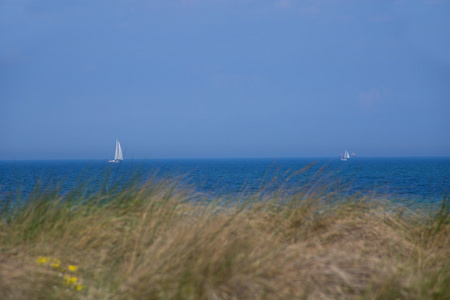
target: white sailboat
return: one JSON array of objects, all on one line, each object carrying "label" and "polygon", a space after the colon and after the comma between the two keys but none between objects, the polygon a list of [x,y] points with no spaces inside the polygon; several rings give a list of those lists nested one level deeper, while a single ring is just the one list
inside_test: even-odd
[{"label": "white sailboat", "polygon": [[118,163],[123,161],[123,155],[120,143],[117,138],[116,141],[115,156],[113,160],[109,160],[109,163]]},{"label": "white sailboat", "polygon": [[343,154],[341,156],[341,160],[344,161],[345,161],[350,158],[350,156],[347,150],[345,150]]}]

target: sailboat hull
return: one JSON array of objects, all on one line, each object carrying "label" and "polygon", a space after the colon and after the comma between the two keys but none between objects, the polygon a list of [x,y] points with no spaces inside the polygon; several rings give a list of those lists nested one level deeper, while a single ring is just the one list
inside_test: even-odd
[{"label": "sailboat hull", "polygon": [[109,163],[120,163],[123,161],[121,160],[109,160]]}]

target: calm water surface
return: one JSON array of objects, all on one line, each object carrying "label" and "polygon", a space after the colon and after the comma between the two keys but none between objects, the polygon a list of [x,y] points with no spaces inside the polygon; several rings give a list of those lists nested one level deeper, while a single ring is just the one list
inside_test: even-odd
[{"label": "calm water surface", "polygon": [[[213,196],[231,196],[245,192],[257,191],[262,187],[289,189],[294,190],[314,181],[324,185],[335,184],[348,187],[347,193],[359,192],[388,194],[393,198],[404,199],[424,203],[439,203],[450,191],[450,158],[352,158],[345,162],[335,158],[294,158],[292,159],[195,159],[127,160],[120,164],[109,164],[107,160],[64,160],[42,161],[0,161],[0,202],[8,195],[27,195],[39,181],[45,185],[63,182],[63,191],[68,190],[81,182],[89,181],[92,188],[101,183],[106,174],[110,174],[113,182],[118,182],[126,176],[139,172],[142,181],[153,176],[157,178],[174,178],[190,185],[198,192]],[[312,163],[310,168],[295,175],[295,172]]]}]

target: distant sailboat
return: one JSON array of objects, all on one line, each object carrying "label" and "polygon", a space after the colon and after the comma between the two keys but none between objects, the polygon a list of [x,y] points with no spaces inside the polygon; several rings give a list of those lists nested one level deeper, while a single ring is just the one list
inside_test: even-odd
[{"label": "distant sailboat", "polygon": [[123,161],[123,155],[120,143],[117,138],[116,141],[115,156],[113,160],[109,160],[109,163],[118,163]]},{"label": "distant sailboat", "polygon": [[350,159],[350,156],[347,150],[345,150],[341,157],[341,160],[344,161],[346,161],[349,157]]}]

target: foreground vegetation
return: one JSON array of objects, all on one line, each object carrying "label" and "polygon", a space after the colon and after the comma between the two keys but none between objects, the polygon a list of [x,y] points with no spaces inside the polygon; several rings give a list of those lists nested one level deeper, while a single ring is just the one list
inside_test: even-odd
[{"label": "foreground vegetation", "polygon": [[62,196],[57,189],[49,191],[37,188],[20,209],[4,209],[0,217],[0,299],[450,299],[450,232],[449,211],[444,202],[441,209],[428,212],[397,207],[387,201],[375,197],[353,196],[342,196],[336,201],[335,190],[324,190],[318,186],[305,188],[290,194],[260,192],[228,203],[219,198],[213,203],[196,198],[194,193],[170,181],[158,182],[152,180],[144,185],[131,184],[125,188],[113,191],[102,190],[89,195],[80,187]]}]

